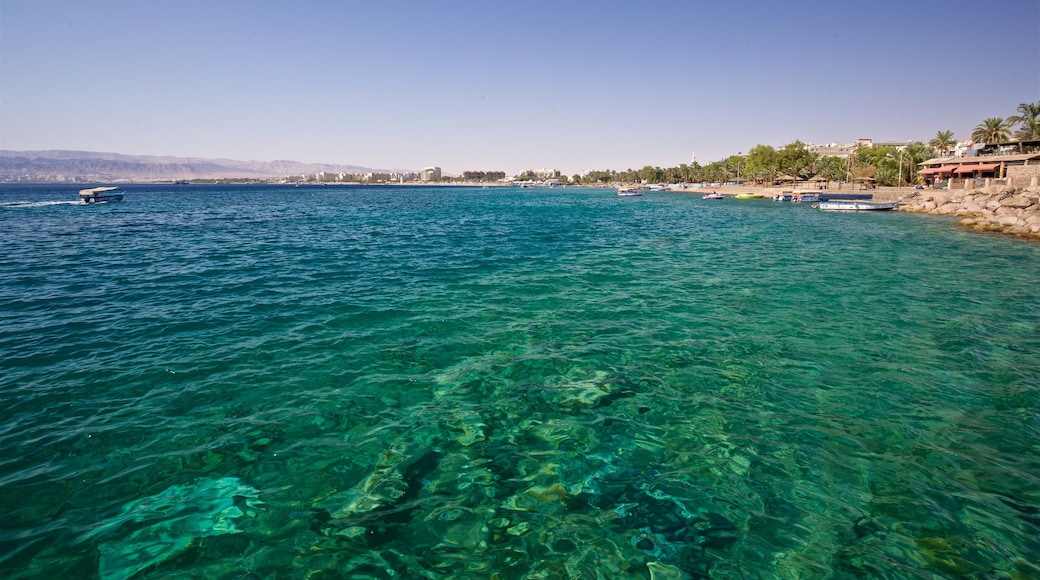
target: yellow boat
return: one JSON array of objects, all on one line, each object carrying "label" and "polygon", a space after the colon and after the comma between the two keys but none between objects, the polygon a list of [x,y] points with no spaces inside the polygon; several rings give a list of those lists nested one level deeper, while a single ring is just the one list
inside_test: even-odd
[{"label": "yellow boat", "polygon": [[754,199],[763,198],[764,196],[763,194],[749,193],[745,193],[741,194],[734,195],[736,199]]}]

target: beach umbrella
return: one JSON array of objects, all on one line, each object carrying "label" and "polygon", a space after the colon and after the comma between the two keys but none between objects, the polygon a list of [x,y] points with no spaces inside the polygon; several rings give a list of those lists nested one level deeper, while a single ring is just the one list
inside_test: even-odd
[{"label": "beach umbrella", "polygon": [[824,188],[828,188],[829,186],[830,179],[827,178],[820,175],[815,175],[809,180],[817,184],[822,182],[824,184]]}]

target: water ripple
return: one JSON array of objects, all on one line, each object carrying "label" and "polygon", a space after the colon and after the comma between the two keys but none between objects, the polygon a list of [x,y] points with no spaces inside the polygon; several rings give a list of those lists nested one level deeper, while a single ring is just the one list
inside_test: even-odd
[{"label": "water ripple", "polygon": [[9,516],[0,527],[0,570],[10,577],[111,575],[111,562],[132,562],[148,537],[156,559],[138,563],[145,575],[389,576],[614,577],[908,577],[1036,575],[1040,551],[1040,419],[1040,251],[1035,245],[956,231],[950,223],[904,214],[835,216],[799,206],[662,193],[621,201],[611,191],[128,185],[125,203],[75,207],[75,187],[12,186],[0,191],[0,222],[8,249],[0,259],[0,404],[0,506]]}]

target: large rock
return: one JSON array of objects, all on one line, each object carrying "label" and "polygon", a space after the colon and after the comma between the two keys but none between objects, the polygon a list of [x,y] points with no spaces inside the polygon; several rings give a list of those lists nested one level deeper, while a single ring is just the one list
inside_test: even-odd
[{"label": "large rock", "polygon": [[898,207],[900,211],[957,216],[961,218],[957,224],[979,231],[999,232],[1040,241],[1040,190],[1034,187],[1016,190],[1003,187],[995,187],[985,191],[977,190],[932,191],[916,193]]},{"label": "large rock", "polygon": [[1024,196],[1013,196],[1000,202],[1003,207],[1016,208],[1025,208],[1034,205],[1035,201]]}]

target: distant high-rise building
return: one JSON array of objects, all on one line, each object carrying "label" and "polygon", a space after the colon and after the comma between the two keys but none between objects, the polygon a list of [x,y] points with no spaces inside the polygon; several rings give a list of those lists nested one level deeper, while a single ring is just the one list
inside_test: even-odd
[{"label": "distant high-rise building", "polygon": [[534,169],[528,170],[529,174],[539,179],[552,179],[559,178],[561,174],[560,170],[554,169],[543,168],[541,169]]},{"label": "distant high-rise building", "polygon": [[427,167],[423,169],[421,176],[421,180],[425,182],[436,181],[440,180],[442,176],[441,169],[440,167]]}]

